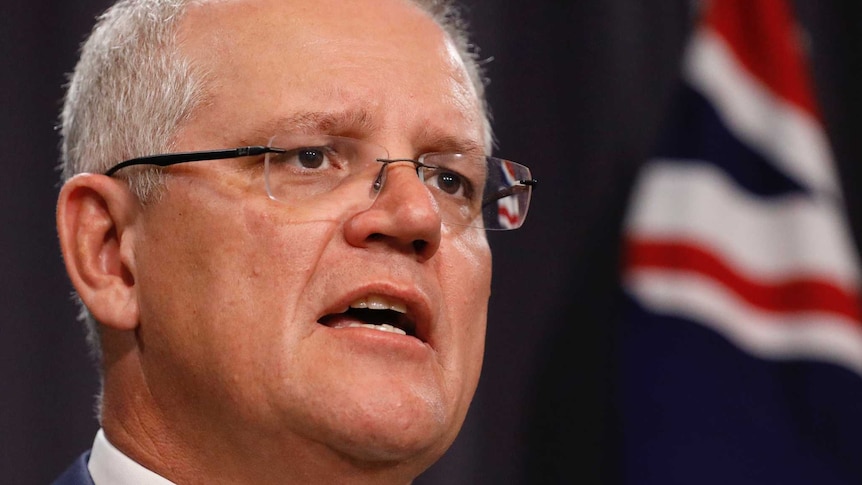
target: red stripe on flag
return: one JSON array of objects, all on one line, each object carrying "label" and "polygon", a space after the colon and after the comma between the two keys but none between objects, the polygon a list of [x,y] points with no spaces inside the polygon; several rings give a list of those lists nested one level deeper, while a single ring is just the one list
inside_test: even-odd
[{"label": "red stripe on flag", "polygon": [[677,241],[670,241],[631,239],[628,243],[628,270],[643,268],[658,268],[704,275],[720,283],[749,303],[767,311],[792,313],[797,312],[822,312],[834,314],[851,319],[858,325],[862,326],[860,315],[860,303],[855,295],[828,281],[814,278],[789,279],[768,283],[747,278],[736,271],[720,258],[706,250],[695,245]]},{"label": "red stripe on flag", "polygon": [[498,216],[504,217],[509,223],[513,226],[518,223],[520,219],[520,215],[517,213],[512,213],[504,206],[500,205],[498,208]]},{"label": "red stripe on flag", "polygon": [[742,65],[780,97],[804,110],[819,120],[820,114],[812,95],[812,83],[802,52],[802,47],[790,7],[785,0],[721,0],[712,2],[706,17],[706,24],[714,29],[729,44]]}]

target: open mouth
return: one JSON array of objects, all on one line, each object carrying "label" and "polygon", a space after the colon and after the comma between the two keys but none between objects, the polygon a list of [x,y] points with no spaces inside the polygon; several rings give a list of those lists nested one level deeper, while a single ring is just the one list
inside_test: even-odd
[{"label": "open mouth", "polygon": [[328,314],[319,319],[318,323],[333,328],[366,328],[386,332],[416,337],[416,324],[407,314],[406,306],[403,302],[376,295],[361,298],[351,303],[344,312]]}]

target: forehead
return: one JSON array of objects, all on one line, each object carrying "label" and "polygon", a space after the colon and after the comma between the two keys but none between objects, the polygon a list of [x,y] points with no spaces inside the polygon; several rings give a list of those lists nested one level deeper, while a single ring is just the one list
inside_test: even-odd
[{"label": "forehead", "polygon": [[[229,123],[231,128],[244,127],[258,131],[270,129],[282,120],[302,118],[308,113],[362,113],[362,116],[335,116],[331,118],[357,122],[330,128],[339,134],[356,136],[396,129],[410,133],[459,136],[475,143],[484,144],[481,107],[458,52],[450,40],[429,15],[405,0],[300,1],[268,0],[223,0],[192,7],[184,20],[180,30],[181,49],[208,74],[207,89],[211,100],[197,117]],[[213,133],[223,133],[228,126],[212,126]]]}]

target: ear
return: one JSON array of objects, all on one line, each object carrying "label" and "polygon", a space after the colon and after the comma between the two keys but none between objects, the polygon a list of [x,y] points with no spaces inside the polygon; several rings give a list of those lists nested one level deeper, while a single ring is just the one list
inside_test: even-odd
[{"label": "ear", "polygon": [[134,330],[138,324],[139,310],[135,284],[136,276],[134,256],[135,224],[141,205],[124,182],[103,175],[91,174],[79,174],[66,182],[60,192],[57,209],[57,226],[62,253],[68,274],[79,296],[98,322],[107,327],[119,330]]}]

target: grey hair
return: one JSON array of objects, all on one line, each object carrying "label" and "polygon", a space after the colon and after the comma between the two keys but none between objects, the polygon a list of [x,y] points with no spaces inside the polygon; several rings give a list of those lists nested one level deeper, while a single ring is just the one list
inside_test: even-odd
[{"label": "grey hair", "polygon": [[[178,45],[178,26],[188,6],[205,3],[209,0],[120,0],[99,17],[92,33],[82,46],[80,59],[70,78],[60,120],[62,181],[80,173],[102,173],[120,160],[172,151],[176,131],[207,98],[208,73],[182,54]],[[483,109],[486,149],[490,151],[492,143],[489,113],[484,93],[486,82],[476,49],[470,43],[465,21],[451,0],[409,0],[433,18],[452,40],[461,56]],[[132,170],[128,179],[130,188],[143,204],[157,195],[163,181],[159,170]],[[79,318],[85,325],[91,352],[95,360],[101,360],[99,324],[78,298],[81,310]]]}]

